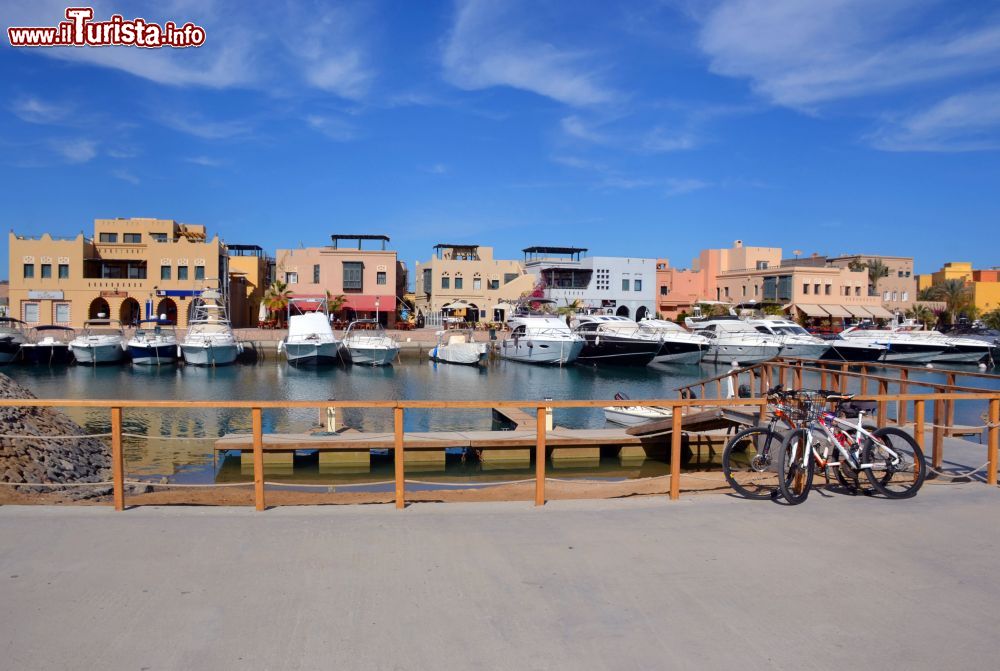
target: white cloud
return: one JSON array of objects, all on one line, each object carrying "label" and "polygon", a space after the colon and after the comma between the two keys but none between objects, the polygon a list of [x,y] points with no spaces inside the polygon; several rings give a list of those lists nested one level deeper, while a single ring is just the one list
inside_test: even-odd
[{"label": "white cloud", "polygon": [[689,178],[667,178],[665,182],[667,196],[674,196],[689,193],[710,187],[711,183],[699,179]]},{"label": "white cloud", "polygon": [[195,156],[184,159],[186,162],[206,167],[219,167],[224,165],[224,161],[206,156]]},{"label": "white cloud", "polygon": [[314,114],[307,116],[305,120],[310,127],[318,131],[329,139],[340,142],[350,141],[356,138],[356,130],[354,126],[340,118]]},{"label": "white cloud", "polygon": [[445,174],[449,171],[448,165],[441,163],[435,163],[428,166],[420,168],[425,172],[438,175]]},{"label": "white cloud", "polygon": [[966,151],[1000,149],[1000,89],[988,88],[951,96],[924,110],[898,119],[876,132],[869,138],[875,147],[890,151]]},{"label": "white cloud", "polygon": [[66,106],[48,103],[34,96],[23,96],[14,101],[9,110],[25,122],[40,124],[50,124],[58,122],[67,116],[71,110]]},{"label": "white cloud", "polygon": [[364,16],[362,10],[349,8],[345,6],[326,8],[322,11],[311,5],[304,8],[292,3],[288,8],[289,21],[296,27],[284,33],[289,36],[285,42],[289,52],[296,59],[306,81],[313,87],[330,92],[347,99],[360,100],[366,97],[375,75],[373,70],[367,62],[366,50],[359,40],[359,35],[367,31],[363,30]]},{"label": "white cloud", "polygon": [[50,148],[68,162],[73,163],[84,163],[88,162],[97,156],[98,143],[93,140],[82,138],[77,139],[61,140],[51,140],[49,143]]},{"label": "white cloud", "polygon": [[589,124],[576,115],[572,115],[562,119],[560,123],[562,129],[565,134],[574,138],[597,144],[606,144],[609,140],[605,135],[597,131]]},{"label": "white cloud", "polygon": [[649,132],[643,139],[640,145],[643,151],[651,153],[662,153],[692,149],[697,147],[699,143],[697,136],[691,131],[679,131],[671,134],[663,128],[658,126]]},{"label": "white cloud", "polygon": [[544,38],[527,35],[528,28],[537,22],[539,15],[531,5],[521,6],[499,0],[464,0],[458,4],[454,23],[445,43],[442,58],[445,78],[456,87],[471,90],[505,86],[531,92],[572,106],[587,106],[612,102],[618,95],[603,82],[594,54],[583,50],[559,47]]},{"label": "white cloud", "polygon": [[252,129],[251,124],[243,119],[221,121],[204,119],[200,114],[161,113],[158,117],[158,121],[164,125],[177,131],[205,139],[213,140],[228,139],[249,134]]},{"label": "white cloud", "polygon": [[949,22],[921,30],[938,18],[926,16],[940,0],[784,0],[722,0],[704,17],[698,44],[710,60],[710,71],[722,75],[749,79],[756,92],[777,104],[802,109],[835,100],[889,92],[903,87],[994,70],[1000,63],[1000,25],[996,14],[974,23],[953,12]]},{"label": "white cloud", "polygon": [[123,169],[115,169],[111,174],[116,178],[134,185],[140,184],[140,179],[130,171]]}]

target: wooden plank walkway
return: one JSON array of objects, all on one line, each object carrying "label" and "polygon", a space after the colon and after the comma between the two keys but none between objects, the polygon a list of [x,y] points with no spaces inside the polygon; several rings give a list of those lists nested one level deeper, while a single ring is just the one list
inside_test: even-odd
[{"label": "wooden plank walkway", "polygon": [[535,416],[519,408],[513,408],[506,407],[502,408],[492,408],[493,417],[498,417],[512,424],[517,428],[532,431],[536,430],[537,421]]}]

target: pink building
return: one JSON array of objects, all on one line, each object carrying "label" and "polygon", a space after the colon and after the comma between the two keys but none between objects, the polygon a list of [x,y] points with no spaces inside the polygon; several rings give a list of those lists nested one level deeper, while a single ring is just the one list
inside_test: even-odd
[{"label": "pink building", "polygon": [[[384,326],[393,327],[396,319],[397,299],[405,288],[405,268],[397,259],[397,252],[386,249],[389,237],[382,235],[344,235],[336,234],[331,236],[332,246],[294,249],[278,249],[276,255],[277,279],[287,284],[293,296],[305,297],[322,296],[327,292],[334,297],[342,295],[347,299],[338,316],[349,319],[377,317]],[[364,241],[381,242],[381,249],[363,249]],[[347,241],[355,241],[357,246],[343,246]]]},{"label": "pink building", "polygon": [[703,272],[686,269],[670,268],[668,259],[658,259],[656,266],[657,285],[656,310],[663,318],[674,319],[682,312],[690,313],[694,305],[702,298],[704,291]]}]

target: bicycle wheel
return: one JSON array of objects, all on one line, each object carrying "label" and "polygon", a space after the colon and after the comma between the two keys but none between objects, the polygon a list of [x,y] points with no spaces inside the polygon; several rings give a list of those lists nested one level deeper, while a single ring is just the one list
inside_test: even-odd
[{"label": "bicycle wheel", "polygon": [[811,453],[807,455],[803,465],[803,452],[808,449],[807,445],[808,431],[804,429],[797,429],[786,436],[782,443],[776,460],[780,470],[778,482],[781,494],[790,505],[800,504],[807,499],[814,475],[815,461]]},{"label": "bicycle wheel", "polygon": [[890,498],[908,498],[915,495],[923,484],[926,474],[926,465],[922,451],[913,438],[903,430],[893,427],[885,427],[874,432],[871,438],[865,439],[862,451],[862,462],[873,466],[864,469],[866,476],[876,491]]},{"label": "bicycle wheel", "polygon": [[727,482],[737,493],[748,499],[761,500],[770,499],[778,489],[777,468],[772,465],[782,440],[781,434],[766,427],[754,427],[739,432],[728,441],[725,447],[722,459],[723,471]]}]

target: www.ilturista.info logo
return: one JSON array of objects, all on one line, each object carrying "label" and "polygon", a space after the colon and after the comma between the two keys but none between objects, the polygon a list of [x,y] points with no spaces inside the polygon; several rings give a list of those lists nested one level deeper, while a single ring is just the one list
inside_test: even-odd
[{"label": "www.ilturista.info logo", "polygon": [[138,18],[127,20],[115,13],[108,21],[93,21],[94,11],[89,7],[70,7],[65,10],[66,20],[53,27],[9,27],[7,31],[11,47],[101,46],[133,46],[147,48],[171,47],[175,48],[198,47],[205,43],[206,29],[189,22],[179,26],[171,20],[161,25]]}]

